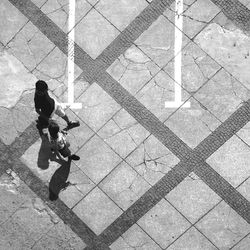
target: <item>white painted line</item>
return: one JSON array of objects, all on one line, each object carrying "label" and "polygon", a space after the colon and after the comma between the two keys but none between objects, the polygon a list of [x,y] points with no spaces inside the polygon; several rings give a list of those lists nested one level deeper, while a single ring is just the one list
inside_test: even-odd
[{"label": "white painted line", "polygon": [[174,65],[175,93],[175,100],[171,102],[165,102],[165,107],[168,108],[175,108],[180,107],[180,106],[189,108],[190,106],[190,102],[187,102],[182,105],[183,103],[181,99],[181,95],[182,89],[181,85],[182,83],[182,51],[181,53],[182,46],[182,42],[183,36],[182,32],[183,28],[183,18],[182,14],[183,10],[183,0],[176,0],[175,3],[175,35],[174,60]]},{"label": "white painted line", "polygon": [[69,107],[73,109],[81,109],[83,104],[79,103],[74,103],[74,54],[75,30],[74,28],[75,24],[75,10],[76,0],[69,0],[69,9],[68,28],[69,33],[68,36],[68,103],[63,103],[64,107]]}]

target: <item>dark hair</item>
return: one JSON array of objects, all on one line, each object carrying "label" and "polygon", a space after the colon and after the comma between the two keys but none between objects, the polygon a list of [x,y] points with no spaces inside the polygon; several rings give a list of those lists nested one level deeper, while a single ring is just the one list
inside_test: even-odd
[{"label": "dark hair", "polygon": [[38,80],[36,83],[36,90],[41,91],[47,91],[48,90],[48,86],[46,82],[42,80]]},{"label": "dark hair", "polygon": [[50,121],[48,128],[49,132],[52,137],[57,138],[57,135],[60,129],[58,124],[54,121]]}]

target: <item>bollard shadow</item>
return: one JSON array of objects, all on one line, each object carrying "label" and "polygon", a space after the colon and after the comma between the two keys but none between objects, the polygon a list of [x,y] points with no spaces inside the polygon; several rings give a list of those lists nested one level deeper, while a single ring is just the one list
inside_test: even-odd
[{"label": "bollard shadow", "polygon": [[44,170],[48,169],[50,161],[54,161],[60,164],[60,166],[55,172],[51,178],[50,182],[49,183],[49,199],[53,201],[57,199],[59,194],[61,190],[66,188],[70,183],[67,180],[70,172],[71,160],[65,161],[59,154],[53,153],[52,153],[49,141],[47,135],[43,133],[41,129],[38,129],[39,134],[41,138],[42,142],[39,150],[37,164],[39,168]]}]

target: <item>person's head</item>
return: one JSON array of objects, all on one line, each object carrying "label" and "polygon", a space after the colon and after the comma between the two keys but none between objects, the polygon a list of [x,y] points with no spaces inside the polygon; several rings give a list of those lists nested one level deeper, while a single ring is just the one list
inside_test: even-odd
[{"label": "person's head", "polygon": [[42,80],[38,80],[36,83],[36,94],[40,96],[43,96],[48,90],[48,86],[46,82]]},{"label": "person's head", "polygon": [[58,137],[58,133],[60,129],[58,124],[54,121],[50,121],[49,124],[48,129],[51,137],[56,138]]}]

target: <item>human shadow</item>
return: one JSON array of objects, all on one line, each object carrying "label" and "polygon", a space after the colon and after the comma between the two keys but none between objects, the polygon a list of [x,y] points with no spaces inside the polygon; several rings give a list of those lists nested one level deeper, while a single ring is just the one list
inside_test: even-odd
[{"label": "human shadow", "polygon": [[48,169],[49,165],[49,161],[53,161],[57,162],[61,165],[55,172],[51,178],[50,182],[49,183],[49,199],[53,201],[57,199],[59,194],[61,190],[66,188],[70,183],[68,182],[67,181],[69,175],[71,163],[71,160],[66,161],[58,154],[52,152],[51,149],[48,137],[46,134],[44,134],[42,130],[38,128],[38,131],[42,141],[39,151],[38,156],[37,164],[39,168],[44,169],[42,170]]}]

